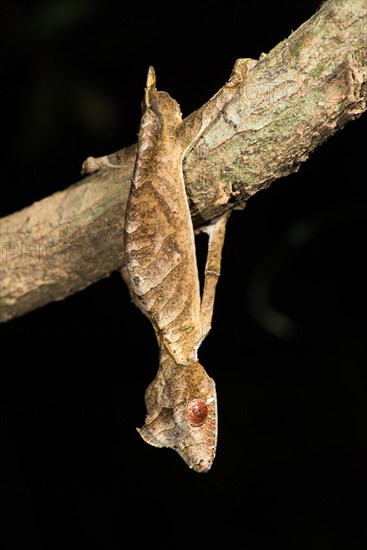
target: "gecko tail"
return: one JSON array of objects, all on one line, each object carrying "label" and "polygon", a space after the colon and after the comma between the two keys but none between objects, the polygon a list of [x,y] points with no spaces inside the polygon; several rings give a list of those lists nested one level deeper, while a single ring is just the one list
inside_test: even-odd
[{"label": "gecko tail", "polygon": [[150,88],[156,84],[156,75],[154,67],[151,64],[148,69],[147,79],[146,84],[146,88]]}]

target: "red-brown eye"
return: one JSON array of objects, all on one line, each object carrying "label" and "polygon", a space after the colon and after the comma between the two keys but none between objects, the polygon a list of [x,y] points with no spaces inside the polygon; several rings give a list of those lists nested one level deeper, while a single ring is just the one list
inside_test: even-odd
[{"label": "red-brown eye", "polygon": [[187,406],[186,415],[187,419],[191,426],[196,427],[200,426],[206,421],[208,414],[208,408],[204,400],[200,398],[195,398],[190,401]]}]

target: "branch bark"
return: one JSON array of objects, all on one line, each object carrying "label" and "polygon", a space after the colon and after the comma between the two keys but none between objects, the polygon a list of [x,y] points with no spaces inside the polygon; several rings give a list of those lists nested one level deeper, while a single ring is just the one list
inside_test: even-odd
[{"label": "branch bark", "polygon": [[[300,165],[319,144],[366,110],[367,96],[367,55],[366,38],[367,12],[365,0],[328,0],[313,17],[253,65],[246,78],[226,102],[226,85],[215,97],[220,99],[217,116],[185,159],[184,173],[194,227],[199,226],[230,208],[244,206],[249,197],[268,186],[276,179],[297,171]],[[101,169],[70,187],[0,220],[1,226],[1,282],[0,321],[4,322],[55,300],[60,300],[121,268],[123,263],[123,229],[125,208],[134,165],[136,146],[132,145],[107,157],[111,163],[120,165],[119,169]],[[200,114],[200,109],[185,120],[188,125]]]}]

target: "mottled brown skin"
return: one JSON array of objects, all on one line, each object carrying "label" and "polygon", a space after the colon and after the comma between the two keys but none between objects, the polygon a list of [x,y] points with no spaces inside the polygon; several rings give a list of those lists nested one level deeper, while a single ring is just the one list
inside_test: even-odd
[{"label": "mottled brown skin", "polygon": [[[238,59],[229,80],[204,106],[187,118],[183,124],[179,104],[165,92],[156,90],[154,68],[149,68],[132,185],[130,190],[125,219],[125,264],[121,271],[134,303],[152,321],[160,350],[160,363],[156,377],[146,390],[145,398],[147,409],[145,424],[139,431],[146,442],[158,447],[169,447],[175,449],[190,467],[198,472],[208,472],[214,460],[217,437],[217,408],[215,384],[198,361],[197,350],[210,330],[214,305],[216,285],[220,274],[221,256],[229,210],[200,229],[209,235],[208,250],[203,291],[201,299],[196,259],[194,235],[182,170],[185,155],[240,91],[249,69],[258,62],[250,59]],[[83,165],[83,171],[88,173],[103,168],[119,168],[106,156],[98,158],[89,157]]]},{"label": "mottled brown skin", "polygon": [[[194,124],[183,126],[179,105],[167,93],[156,90],[154,70],[149,69],[138,143],[137,158],[127,207],[125,223],[125,280],[129,286],[133,301],[151,321],[154,327],[160,349],[160,363],[156,377],[146,390],[145,398],[147,409],[145,424],[139,431],[144,440],[155,446],[175,449],[192,469],[198,472],[208,472],[214,460],[217,437],[217,408],[215,384],[198,361],[197,350],[210,329],[216,285],[219,276],[221,255],[224,238],[227,214],[208,226],[209,243],[203,295],[201,300],[193,230],[182,170],[182,159],[213,118],[213,107],[211,113],[203,112]],[[200,422],[196,422],[192,410],[200,402]]]}]

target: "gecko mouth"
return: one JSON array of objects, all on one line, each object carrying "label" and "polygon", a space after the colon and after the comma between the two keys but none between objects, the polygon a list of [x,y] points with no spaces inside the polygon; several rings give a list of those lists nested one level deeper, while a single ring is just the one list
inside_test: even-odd
[{"label": "gecko mouth", "polygon": [[211,468],[212,464],[212,462],[210,461],[206,461],[203,459],[201,459],[198,463],[192,466],[192,470],[193,470],[198,473],[205,473]]}]

